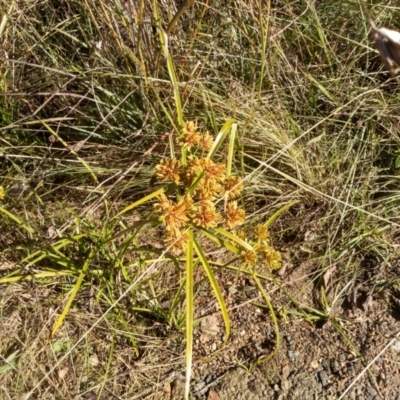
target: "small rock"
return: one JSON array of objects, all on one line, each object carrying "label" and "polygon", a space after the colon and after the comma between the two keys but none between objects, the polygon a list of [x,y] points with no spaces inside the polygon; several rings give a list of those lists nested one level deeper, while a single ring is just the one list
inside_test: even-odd
[{"label": "small rock", "polygon": [[366,393],[366,400],[374,400],[378,394],[376,390],[372,387],[368,387]]},{"label": "small rock", "polygon": [[330,366],[333,373],[338,373],[340,368],[339,369],[339,364],[337,360],[336,359],[332,359],[334,360],[331,360]]},{"label": "small rock", "polygon": [[172,387],[171,382],[166,381],[163,386],[163,391],[166,395],[169,398],[171,394],[172,390],[171,385]]},{"label": "small rock", "polygon": [[329,379],[328,374],[324,371],[320,371],[318,374],[318,376],[319,380],[323,387],[326,387],[329,383]]},{"label": "small rock", "polygon": [[281,388],[282,392],[283,392],[287,394],[289,392],[290,386],[290,382],[287,380],[283,380],[281,383]]},{"label": "small rock", "polygon": [[89,361],[88,359],[90,365],[94,367],[98,366],[99,364],[99,360],[97,354],[93,354],[89,357]]},{"label": "small rock", "polygon": [[197,382],[193,389],[194,392],[198,392],[202,390],[206,385],[207,384],[203,381],[199,381],[198,384]]},{"label": "small rock", "polygon": [[86,392],[82,397],[87,400],[97,400],[98,398],[98,397],[94,391],[88,391],[90,392]]},{"label": "small rock", "polygon": [[282,368],[282,379],[285,380],[288,378],[290,371],[290,369],[288,365],[287,365]]},{"label": "small rock", "polygon": [[323,359],[321,365],[322,363],[323,368],[327,371],[329,372],[330,370],[330,364],[331,366],[330,360],[327,359]]},{"label": "small rock", "polygon": [[288,357],[291,362],[293,362],[299,357],[300,353],[298,351],[294,351],[290,350],[288,352]]},{"label": "small rock", "polygon": [[218,316],[214,314],[209,316],[205,318],[201,321],[201,328],[203,332],[204,333],[212,336],[216,336],[220,331],[219,320]]},{"label": "small rock", "polygon": [[392,351],[393,349],[394,351],[399,353],[400,351],[400,340],[397,340],[397,339],[392,343],[391,347]]}]

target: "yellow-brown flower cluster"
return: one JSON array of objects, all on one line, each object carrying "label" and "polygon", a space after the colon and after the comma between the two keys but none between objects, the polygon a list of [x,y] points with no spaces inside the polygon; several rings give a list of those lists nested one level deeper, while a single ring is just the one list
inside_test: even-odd
[{"label": "yellow-brown flower cluster", "polygon": [[214,139],[211,134],[207,130],[204,134],[198,131],[198,126],[197,121],[187,121],[183,126],[179,140],[179,144],[183,147],[189,150],[196,146],[205,151],[209,151],[214,143]]},{"label": "yellow-brown flower cluster", "polygon": [[215,227],[222,218],[216,211],[214,203],[210,201],[205,200],[200,202],[197,208],[196,213],[193,219],[193,223],[204,228],[211,228]]},{"label": "yellow-brown flower cluster", "polygon": [[163,159],[156,167],[156,175],[159,181],[162,182],[169,181],[173,181],[177,184],[179,183],[181,178],[182,172],[182,166],[179,160],[175,159]]},{"label": "yellow-brown flower cluster", "polygon": [[242,251],[241,256],[242,263],[247,267],[251,267],[255,268],[259,264],[265,263],[271,270],[276,270],[281,268],[282,264],[282,258],[280,252],[276,250],[270,245],[269,240],[269,233],[268,228],[264,225],[258,225],[255,229],[254,234],[257,240],[251,244],[254,250],[255,257],[249,258],[249,250]]},{"label": "yellow-brown flower cluster", "polygon": [[[199,133],[197,122],[189,121],[184,124],[179,139],[179,144],[188,151],[185,166],[178,159],[164,159],[156,167],[156,179],[161,182],[172,181],[178,186],[177,193],[178,200],[171,200],[164,194],[159,197],[155,207],[166,230],[165,244],[171,247],[172,251],[178,254],[186,249],[188,238],[186,231],[191,225],[208,229],[213,228],[220,224],[232,230],[244,223],[245,213],[233,199],[239,196],[244,186],[240,178],[231,176],[227,178],[225,164],[215,162],[209,158],[196,153],[196,148],[206,151],[210,150],[214,143],[212,135],[207,131],[203,133]],[[225,206],[224,217],[222,211],[217,209],[215,201],[224,197],[229,201]],[[219,209],[223,208],[224,204],[220,202]]]},{"label": "yellow-brown flower cluster", "polygon": [[[275,270],[280,268],[282,264],[281,254],[271,246],[269,241],[270,237],[268,227],[264,224],[257,225],[254,231],[255,240],[247,241],[245,231],[237,230],[245,221],[245,210],[238,205],[237,197],[242,193],[244,185],[241,178],[233,176],[228,176],[225,164],[215,162],[211,159],[203,155],[203,151],[209,151],[214,143],[214,139],[208,131],[204,133],[199,132],[197,121],[188,121],[182,128],[178,144],[185,149],[184,163],[176,159],[164,159],[156,167],[156,177],[160,182],[173,181],[176,185],[176,199],[169,198],[164,194],[159,196],[155,207],[165,228],[164,244],[175,254],[180,254],[185,251],[190,237],[188,233],[188,228],[197,227],[212,229],[220,225],[229,230],[236,230],[236,236],[249,243],[251,247],[246,246],[241,253],[241,260],[245,267],[254,268],[263,264],[268,266],[270,270]],[[217,202],[223,197],[225,202]]]},{"label": "yellow-brown flower cluster", "polygon": [[255,233],[256,238],[260,241],[258,242],[268,242],[269,240],[269,231],[267,227],[264,225],[260,224],[256,226]]},{"label": "yellow-brown flower cluster", "polygon": [[214,139],[212,135],[208,132],[210,131],[206,131],[205,133],[201,134],[200,139],[198,143],[198,146],[205,151],[209,151],[212,147],[214,143]]},{"label": "yellow-brown flower cluster", "polygon": [[281,253],[270,246],[266,246],[266,247],[263,252],[264,258],[265,263],[268,265],[271,270],[277,270],[281,268],[282,264],[282,260]]},{"label": "yellow-brown flower cluster", "polygon": [[155,206],[156,210],[160,212],[162,216],[163,223],[168,231],[172,231],[181,229],[185,226],[194,210],[194,206],[193,201],[190,197],[186,196],[181,198],[177,203],[169,199],[163,194],[159,196],[159,202]]},{"label": "yellow-brown flower cluster", "polygon": [[166,246],[171,248],[172,253],[177,255],[181,254],[185,252],[187,247],[187,244],[190,238],[187,232],[179,230],[170,230],[172,231],[167,231],[165,236],[164,239],[164,243]]},{"label": "yellow-brown flower cluster", "polygon": [[243,182],[241,178],[231,176],[226,179],[225,184],[225,197],[231,199],[237,197],[242,191],[244,187],[244,186]]},{"label": "yellow-brown flower cluster", "polygon": [[199,200],[213,200],[221,195],[226,172],[226,168],[224,164],[215,163],[210,159],[205,157],[197,158],[197,157],[190,160],[188,170],[190,171],[188,175],[200,176],[201,173],[201,177],[196,187],[195,192]]},{"label": "yellow-brown flower cluster", "polygon": [[161,219],[166,229],[166,234],[164,240],[165,245],[169,247],[170,246],[173,253],[178,254],[185,251],[187,242],[189,237],[185,230],[188,222],[195,210],[193,201],[189,196],[185,196],[176,202],[167,198],[165,194],[161,194],[158,198],[159,201],[155,204],[155,208],[161,215]]},{"label": "yellow-brown flower cluster", "polygon": [[226,211],[225,223],[230,229],[234,229],[235,227],[243,225],[245,218],[245,212],[244,210],[239,208],[236,201],[232,201],[227,204]]},{"label": "yellow-brown flower cluster", "polygon": [[255,267],[256,264],[258,260],[258,257],[256,251],[247,250],[243,250],[241,254],[241,258],[243,263],[246,268],[250,268]]}]

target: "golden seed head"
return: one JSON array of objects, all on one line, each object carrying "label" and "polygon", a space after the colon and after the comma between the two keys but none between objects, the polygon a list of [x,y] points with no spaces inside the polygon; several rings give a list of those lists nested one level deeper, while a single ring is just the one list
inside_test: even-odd
[{"label": "golden seed head", "polygon": [[225,184],[225,196],[226,198],[231,199],[237,197],[242,191],[244,187],[244,186],[243,182],[241,178],[231,176],[226,179]]},{"label": "golden seed head", "polygon": [[251,250],[243,250],[240,255],[242,261],[246,268],[248,268],[255,267],[257,262],[257,255],[255,251]]},{"label": "golden seed head", "polygon": [[176,255],[180,255],[186,251],[187,244],[190,238],[189,234],[186,232],[181,232],[181,231],[177,229],[173,229],[173,230],[168,231],[164,239],[164,244],[168,247],[172,246],[171,247],[171,252]]},{"label": "golden seed head", "polygon": [[268,228],[264,225],[260,224],[256,227],[255,231],[255,235],[260,242],[268,242],[270,236]]},{"label": "golden seed head", "polygon": [[184,226],[188,222],[191,215],[194,211],[194,205],[193,201],[190,197],[186,196],[181,198],[178,202],[174,202],[166,198],[164,194],[159,197],[159,202],[155,206],[156,210],[162,213],[162,219],[165,226],[167,230],[171,231],[178,230]]},{"label": "golden seed head", "polygon": [[223,164],[219,164],[215,163],[210,159],[206,157],[205,157],[201,159],[200,158],[202,166],[204,169],[204,174],[207,179],[213,179],[217,181],[222,181],[225,179],[226,173],[226,166]]},{"label": "golden seed head", "polygon": [[264,260],[271,270],[276,270],[281,268],[282,264],[282,260],[281,253],[277,251],[270,246],[265,246],[263,249],[264,256]]},{"label": "golden seed head", "polygon": [[214,143],[214,139],[212,135],[208,132],[210,131],[206,131],[205,133],[201,134],[201,136],[198,145],[202,150],[209,151],[212,147]]},{"label": "golden seed head", "polygon": [[182,166],[180,161],[176,159],[167,159],[162,160],[155,168],[157,177],[161,182],[166,181],[174,181],[177,185],[180,181],[180,177],[182,174]]},{"label": "golden seed head", "polygon": [[199,145],[201,138],[201,134],[197,130],[197,122],[191,121],[187,122],[185,122],[184,126],[183,126],[181,135],[179,139],[179,142],[181,145],[189,150],[195,145]]},{"label": "golden seed head", "polygon": [[196,213],[193,218],[193,223],[204,228],[211,228],[216,226],[221,219],[221,216],[216,212],[214,204],[210,201],[201,201],[197,207]]},{"label": "golden seed head", "polygon": [[226,211],[225,224],[231,229],[232,229],[243,224],[245,220],[245,211],[242,209],[238,208],[237,202],[236,201],[232,201],[227,204]]}]

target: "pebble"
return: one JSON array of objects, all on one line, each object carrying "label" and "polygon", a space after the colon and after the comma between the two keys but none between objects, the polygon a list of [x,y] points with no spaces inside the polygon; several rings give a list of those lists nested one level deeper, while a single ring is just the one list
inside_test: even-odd
[{"label": "pebble", "polygon": [[330,367],[333,373],[338,373],[340,371],[340,367],[338,361],[336,359],[332,359],[334,360],[331,360]]},{"label": "pebble", "polygon": [[400,340],[397,340],[397,339],[392,343],[391,348],[391,349],[395,351],[396,352],[400,352]]},{"label": "pebble", "polygon": [[378,394],[376,390],[372,387],[368,387],[367,391],[366,392],[366,400],[374,400]]},{"label": "pebble", "polygon": [[196,385],[195,385],[193,390],[196,392],[197,392],[203,389],[206,385],[207,384],[203,381],[198,382]]},{"label": "pebble", "polygon": [[288,365],[287,365],[282,368],[282,379],[285,380],[289,377],[290,371],[290,369]]},{"label": "pebble", "polygon": [[290,382],[287,380],[283,380],[281,384],[281,389],[284,393],[288,393],[290,388]]},{"label": "pebble", "polygon": [[288,352],[288,357],[291,362],[293,362],[299,357],[300,353],[298,351],[294,351],[290,350]]},{"label": "pebble", "polygon": [[324,371],[322,371],[318,373],[318,375],[319,379],[323,387],[326,387],[329,383],[329,379],[328,374]]}]

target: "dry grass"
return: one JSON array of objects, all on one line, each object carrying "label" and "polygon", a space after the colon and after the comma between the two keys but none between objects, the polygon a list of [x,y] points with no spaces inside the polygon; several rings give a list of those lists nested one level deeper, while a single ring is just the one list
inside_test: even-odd
[{"label": "dry grass", "polygon": [[[123,247],[132,227],[149,211],[144,207],[125,217],[113,218],[120,210],[153,190],[150,183],[158,160],[169,154],[168,139],[163,137],[176,123],[173,92],[154,23],[153,2],[139,1],[137,8],[123,1],[84,0],[27,2],[16,0],[0,5],[4,25],[0,25],[0,152],[1,184],[7,193],[2,205],[0,244],[1,302],[0,366],[2,398],[71,398],[92,391],[107,398],[150,398],[165,389],[163,384],[184,369],[184,302],[170,312],[182,278],[166,259],[159,260],[162,238],[159,231],[146,231]],[[170,30],[169,47],[175,64],[186,120],[197,118],[202,126],[216,133],[226,120],[234,117],[240,129],[234,162],[249,186],[242,199],[248,210],[248,227],[265,220],[277,209],[297,199],[300,203],[272,226],[274,242],[286,256],[288,272],[300,265],[309,264],[307,280],[281,304],[287,314],[301,311],[303,319],[313,321],[340,317],[338,306],[359,285],[372,295],[397,293],[398,277],[390,265],[398,256],[399,228],[399,101],[398,78],[388,78],[368,36],[368,27],[358,2],[262,1],[251,3],[237,0],[230,2],[195,2]],[[378,25],[400,27],[400,9],[377,5],[370,7]],[[87,262],[88,266],[76,298],[59,331],[50,339],[51,331]],[[164,29],[178,12],[178,2],[160,2]],[[209,248],[218,267],[227,261],[221,249]],[[198,293],[208,289],[200,273],[196,278]],[[285,290],[284,278],[273,276],[272,281]],[[15,362],[4,360],[15,353]],[[303,292],[315,293],[304,299]],[[325,283],[326,271],[332,271]]]}]

